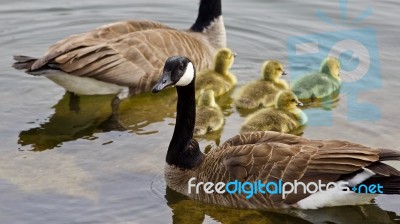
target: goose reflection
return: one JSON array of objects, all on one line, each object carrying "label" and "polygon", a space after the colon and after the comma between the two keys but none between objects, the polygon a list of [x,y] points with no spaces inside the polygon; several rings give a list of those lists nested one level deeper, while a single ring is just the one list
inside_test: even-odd
[{"label": "goose reflection", "polygon": [[[30,146],[32,151],[40,151],[57,148],[63,145],[63,143],[81,139],[94,140],[98,138],[94,134],[115,131],[123,131],[140,135],[149,135],[158,133],[158,129],[148,127],[152,124],[163,121],[167,118],[175,118],[177,97],[175,91],[172,89],[167,91],[161,96],[155,96],[152,94],[142,94],[121,102],[118,113],[112,113],[109,103],[114,96],[79,96],[66,92],[60,100],[53,106],[54,112],[42,123],[35,127],[20,132],[18,142],[22,146]],[[221,107],[225,116],[229,116],[232,112],[232,99],[228,96],[218,97],[217,102]],[[217,145],[221,136],[222,130],[205,136],[199,137],[199,140],[203,139],[209,141],[215,141]]]},{"label": "goose reflection", "polygon": [[265,211],[266,210],[246,210],[230,208],[207,204],[195,200],[191,200],[185,196],[178,193],[167,187],[166,188],[165,198],[167,201],[167,205],[172,209],[172,223],[177,224],[200,224],[205,222],[207,217],[222,224],[251,223],[280,223],[294,223],[299,224],[308,223],[334,223],[338,224],[359,223],[377,223],[388,224],[397,223],[400,217],[395,214],[395,213],[383,210],[376,205],[350,206],[330,207],[314,210],[309,210],[289,209]]},{"label": "goose reflection", "polygon": [[41,151],[54,148],[59,147],[64,143],[81,139],[93,140],[97,138],[94,134],[103,132],[116,131],[125,131],[141,135],[147,135],[159,132],[156,129],[147,131],[146,127],[153,123],[162,121],[166,118],[173,118],[175,115],[176,94],[172,91],[168,91],[160,97],[155,97],[151,94],[145,94],[133,97],[121,103],[118,114],[113,114],[109,105],[112,96],[76,96],[67,92],[53,107],[55,112],[36,127],[26,130],[20,132],[18,142],[21,146],[25,146],[29,145],[33,151]]}]

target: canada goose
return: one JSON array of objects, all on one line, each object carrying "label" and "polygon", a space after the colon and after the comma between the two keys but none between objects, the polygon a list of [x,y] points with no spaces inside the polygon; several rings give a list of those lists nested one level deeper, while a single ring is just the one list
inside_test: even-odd
[{"label": "canada goose", "polygon": [[232,52],[229,48],[222,48],[215,51],[213,65],[212,69],[200,70],[198,77],[196,80],[196,95],[199,95],[199,92],[204,89],[212,89],[214,92],[216,98],[226,93],[232,89],[237,82],[236,78],[229,70],[233,64],[236,53]]},{"label": "canada goose", "polygon": [[311,73],[313,74],[306,75],[300,78],[294,82],[291,88],[300,100],[309,100],[313,101],[316,99],[322,99],[331,95],[339,90],[341,85],[340,70],[340,61],[333,57],[327,57],[321,64],[321,68],[319,72]]},{"label": "canada goose", "polygon": [[305,113],[300,110],[297,106],[301,106],[303,105],[297,98],[290,90],[286,90],[278,93],[275,98],[275,103],[274,108],[265,108],[258,111],[249,116],[244,123],[241,128],[241,132],[262,131],[274,131],[286,133],[291,133],[295,130],[300,126],[304,125],[307,121],[307,117]]},{"label": "canada goose", "polygon": [[202,91],[200,94],[196,110],[196,117],[194,133],[197,136],[204,135],[208,132],[215,131],[221,129],[224,123],[224,116],[220,107],[216,104],[213,90],[207,89],[209,90]]},{"label": "canada goose", "polygon": [[281,75],[286,75],[280,62],[275,60],[271,60],[263,63],[261,71],[261,79],[256,81],[251,82],[247,84],[240,88],[234,96],[234,101],[237,108],[248,109],[254,109],[261,106],[272,106],[274,101],[275,95],[281,90],[289,89],[285,80],[280,79]]},{"label": "canada goose", "polygon": [[37,76],[45,76],[64,88],[68,91],[81,95],[118,94],[112,106],[117,107],[119,100],[144,92],[149,92],[158,79],[161,73],[164,61],[170,56],[178,54],[189,55],[199,70],[209,68],[212,64],[212,57],[215,50],[226,46],[226,36],[221,7],[221,0],[201,0],[196,21],[189,30],[178,30],[153,21],[122,21],[102,26],[89,32],[71,36],[64,39],[51,46],[45,55],[39,59],[26,56],[13,56],[16,61],[12,67],[25,70],[29,74]]},{"label": "canada goose", "polygon": [[[372,148],[349,142],[336,140],[310,140],[297,136],[275,132],[248,132],[235,136],[205,155],[200,150],[198,142],[192,137],[195,125],[195,67],[188,58],[180,56],[168,58],[165,64],[162,76],[153,88],[151,92],[156,93],[170,86],[175,86],[178,94],[176,124],[166,157],[165,175],[167,186],[180,193],[195,199],[210,203],[233,207],[250,208],[260,208],[283,207],[291,206],[301,208],[314,208],[359,203],[368,203],[373,195],[358,194],[351,191],[342,191],[336,188],[304,194],[300,193],[290,194],[286,197],[276,194],[264,194],[258,193],[247,199],[244,193],[239,194],[217,193],[217,190],[208,188],[210,194],[205,193],[205,188],[210,187],[209,182],[216,184],[220,182],[225,183],[236,180],[242,182],[247,181],[254,182],[259,180],[263,183],[270,182],[288,182],[301,181],[306,184],[318,181],[322,183],[332,182],[343,183],[346,179],[350,187],[363,183],[383,183],[385,193],[400,194],[400,171],[380,162],[387,160],[400,160],[400,152],[393,150]],[[195,186],[200,186],[196,194]]]}]

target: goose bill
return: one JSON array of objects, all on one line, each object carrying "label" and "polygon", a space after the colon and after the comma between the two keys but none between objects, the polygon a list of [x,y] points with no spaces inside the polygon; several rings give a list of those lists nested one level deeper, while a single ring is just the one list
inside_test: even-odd
[{"label": "goose bill", "polygon": [[173,82],[171,80],[171,72],[164,72],[161,76],[161,77],[152,89],[152,93],[157,93],[166,88],[169,86],[173,85]]},{"label": "goose bill", "polygon": [[297,101],[297,106],[304,106],[304,105],[301,101]]}]

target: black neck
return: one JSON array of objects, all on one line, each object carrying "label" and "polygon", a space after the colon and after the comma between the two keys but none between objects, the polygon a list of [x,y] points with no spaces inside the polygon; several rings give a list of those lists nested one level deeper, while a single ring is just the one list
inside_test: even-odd
[{"label": "black neck", "polygon": [[218,17],[222,15],[222,11],[221,0],[201,0],[199,9],[198,16],[195,23],[192,25],[191,30],[197,32],[203,32],[203,30],[207,27]]},{"label": "black neck", "polygon": [[172,139],[169,146],[167,154],[166,161],[169,165],[173,165],[185,169],[191,169],[198,166],[203,160],[204,154],[200,150],[197,141],[193,139],[193,134],[195,123],[196,112],[195,97],[195,93],[194,80],[189,85],[181,87],[179,86],[176,87],[178,96],[176,122],[174,131]]}]

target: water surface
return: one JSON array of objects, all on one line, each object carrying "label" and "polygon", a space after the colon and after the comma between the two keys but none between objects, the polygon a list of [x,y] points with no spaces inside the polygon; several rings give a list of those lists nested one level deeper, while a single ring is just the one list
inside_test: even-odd
[{"label": "water surface", "polygon": [[[32,56],[41,56],[51,44],[64,37],[85,31],[110,22],[127,19],[153,19],[178,28],[188,28],[195,19],[198,1],[120,0],[59,1],[41,0],[29,2],[3,0],[0,9],[0,113],[2,117],[0,127],[0,217],[1,223],[145,223],[289,223],[399,223],[400,207],[399,196],[379,196],[374,205],[340,207],[306,211],[292,210],[278,212],[222,208],[189,200],[167,189],[162,176],[166,151],[172,133],[175,114],[175,94],[173,90],[163,95],[144,94],[123,102],[119,113],[120,124],[109,122],[111,96],[85,96],[79,98],[79,110],[70,110],[70,95],[47,79],[28,75],[12,69],[12,54],[26,54]],[[339,102],[331,114],[332,125],[306,127],[304,137],[316,139],[342,139],[376,147],[399,149],[399,109],[400,85],[397,72],[400,47],[399,3],[390,0],[374,1],[348,1],[346,18],[351,22],[359,17],[367,7],[371,7],[372,14],[358,23],[341,26],[339,1],[315,1],[311,3],[301,3],[297,1],[223,0],[223,10],[229,45],[238,55],[232,70],[237,75],[240,85],[259,77],[261,63],[268,59],[281,60],[289,74],[306,71],[310,68],[318,67],[318,61],[307,61],[289,64],[288,37],[368,28],[374,30],[379,56],[373,63],[380,63],[380,72],[367,82],[380,83],[379,87],[358,93],[355,101],[349,98],[353,92],[348,90],[341,93]],[[231,104],[230,98],[219,99],[227,116],[224,131],[199,139],[202,147],[217,145],[237,133],[244,118]],[[361,103],[368,103],[378,109],[378,117],[368,117],[372,112]],[[316,16],[320,10],[333,20],[331,25]],[[315,115],[310,118],[316,121],[326,118]],[[355,114],[358,119],[350,119],[348,113]],[[349,106],[353,101],[356,106]],[[285,78],[290,81],[291,76]]]}]

